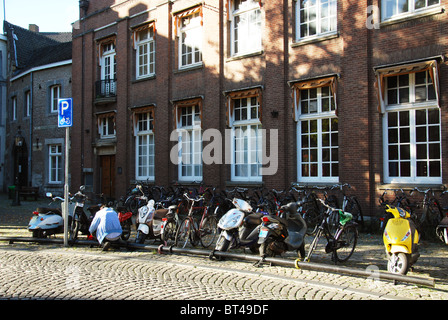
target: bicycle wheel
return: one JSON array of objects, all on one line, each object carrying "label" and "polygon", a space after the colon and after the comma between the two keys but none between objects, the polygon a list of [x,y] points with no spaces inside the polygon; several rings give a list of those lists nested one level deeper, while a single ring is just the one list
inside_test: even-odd
[{"label": "bicycle wheel", "polygon": [[421,234],[422,238],[426,239],[427,240],[436,240],[436,233],[434,232],[441,221],[439,213],[431,206],[427,206],[426,210],[424,212],[421,224],[418,227],[419,231]]},{"label": "bicycle wheel", "polygon": [[166,246],[170,246],[175,243],[176,237],[176,230],[177,232],[176,226],[177,228],[176,223],[174,220],[171,220],[167,222],[167,224],[163,227],[165,228],[161,237],[162,241],[166,243]]},{"label": "bicycle wheel", "polygon": [[208,248],[215,240],[217,233],[217,220],[215,216],[209,216],[204,219],[204,220],[202,225],[199,231],[200,233],[200,239],[201,243],[204,248]]},{"label": "bicycle wheel", "polygon": [[337,235],[336,240],[337,242],[335,250],[335,256],[338,262],[342,262],[347,261],[352,255],[355,249],[357,243],[358,237],[358,231],[355,225],[347,225],[341,228],[340,231]]},{"label": "bicycle wheel", "polygon": [[338,231],[340,227],[340,218],[339,211],[337,210],[333,210],[332,212],[327,215],[326,220],[327,218],[328,231],[332,237],[336,237],[335,236]]},{"label": "bicycle wheel", "polygon": [[122,232],[121,239],[125,241],[127,241],[129,238],[131,234],[131,230],[132,224],[131,219],[127,219],[122,225]]},{"label": "bicycle wheel", "polygon": [[[79,226],[79,222],[78,217],[75,213],[74,217],[70,217],[69,217],[69,226],[68,230],[69,234],[68,241],[71,242],[72,242],[78,239]],[[71,218],[71,222],[70,219],[70,218]]]},{"label": "bicycle wheel", "polygon": [[190,218],[186,217],[182,222],[178,230],[177,231],[175,241],[175,245],[179,247],[185,248],[187,244],[190,237],[191,229],[191,222]]},{"label": "bicycle wheel", "polygon": [[320,222],[320,216],[318,212],[315,208],[311,208],[306,209],[303,214],[303,219],[305,220],[307,227],[306,235],[311,235],[315,233],[319,222]]}]

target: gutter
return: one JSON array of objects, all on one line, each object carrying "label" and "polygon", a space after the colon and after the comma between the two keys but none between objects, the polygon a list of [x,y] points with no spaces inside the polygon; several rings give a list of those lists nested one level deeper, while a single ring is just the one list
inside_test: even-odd
[{"label": "gutter", "polygon": [[18,75],[11,78],[10,81],[14,81],[19,79],[31,73],[38,71],[54,68],[58,67],[72,64],[72,59],[68,60],[45,65],[37,67],[35,67],[24,72]]}]

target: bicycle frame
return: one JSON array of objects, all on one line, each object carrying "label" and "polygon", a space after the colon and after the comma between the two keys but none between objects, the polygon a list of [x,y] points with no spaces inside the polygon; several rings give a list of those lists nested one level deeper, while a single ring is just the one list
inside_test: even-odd
[{"label": "bicycle frame", "polygon": [[[205,220],[209,217],[209,206],[207,205],[195,206],[195,203],[205,201],[205,199],[203,195],[196,198],[190,198],[186,192],[183,197],[189,202],[189,208],[187,216],[184,220],[184,222],[186,218],[189,222],[187,224],[187,229],[188,235],[184,233],[186,236],[184,244],[184,247],[189,238],[191,245],[195,246],[199,240],[204,247],[208,247],[208,245],[204,244],[202,237],[204,236],[202,232],[204,228],[204,224]],[[198,211],[201,210],[202,214],[199,225],[193,216],[195,211]],[[213,199],[213,193],[212,196]]]},{"label": "bicycle frame", "polygon": [[[325,250],[326,253],[332,253],[332,258],[336,264],[338,260],[336,251],[341,248],[345,246],[344,241],[341,241],[340,238],[342,233],[347,226],[352,226],[357,224],[355,223],[346,223],[342,224],[340,223],[334,235],[331,233],[330,228],[328,221],[330,217],[333,212],[338,212],[341,210],[329,206],[321,199],[317,199],[328,209],[325,210],[322,218],[310,247],[308,254],[305,259],[305,261],[309,262],[315,248],[316,248],[319,241],[322,236],[325,236],[327,243]],[[347,259],[351,256],[351,252],[350,255],[345,259]],[[344,259],[339,261],[345,261]]]}]

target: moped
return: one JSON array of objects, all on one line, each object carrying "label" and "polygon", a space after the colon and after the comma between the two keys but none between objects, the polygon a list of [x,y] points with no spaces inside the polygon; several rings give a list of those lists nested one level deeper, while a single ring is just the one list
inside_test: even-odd
[{"label": "moped", "polygon": [[210,256],[210,258],[215,257],[214,252],[218,251],[225,252],[229,249],[238,248],[249,248],[252,253],[257,253],[259,245],[258,243],[259,231],[262,220],[261,219],[263,215],[261,212],[253,212],[253,210],[249,203],[241,199],[234,198],[232,202],[235,207],[222,216],[218,223],[218,230],[220,233],[215,247]]},{"label": "moped", "polygon": [[418,251],[419,234],[409,212],[400,207],[386,205],[386,211],[392,214],[393,218],[389,219],[386,225],[383,235],[383,239],[386,252],[388,256],[388,271],[394,273],[405,275],[409,270],[417,261],[420,255]]},{"label": "moped", "polygon": [[138,209],[137,222],[138,227],[136,236],[135,243],[143,244],[147,238],[162,241],[163,228],[166,224],[168,220],[164,219],[172,216],[168,213],[171,211],[177,209],[177,206],[171,206],[167,209],[160,209],[156,210],[154,207],[155,203],[154,200],[149,200],[147,204],[143,206]]},{"label": "moped", "polygon": [[[28,225],[28,229],[32,234],[33,238],[46,238],[47,236],[62,233],[64,232],[64,224],[62,215],[62,211],[60,208],[48,207],[37,207],[33,214]],[[59,200],[64,201],[64,199],[59,197],[52,197],[52,193],[48,193],[45,195],[53,200],[49,203],[49,207],[53,201]]]},{"label": "moped", "polygon": [[78,239],[78,233],[81,232],[81,234],[88,236],[89,234],[89,228],[94,216],[96,212],[100,210],[101,205],[94,205],[87,208],[88,213],[86,213],[85,208],[87,197],[84,193],[85,187],[84,185],[81,185],[79,191],[72,196],[69,200],[69,214],[73,218],[69,220],[69,241]]},{"label": "moped", "polygon": [[133,224],[132,219],[133,216],[132,212],[126,210],[126,208],[121,206],[118,206],[116,210],[118,213],[118,217],[122,228],[122,232],[121,239],[125,241],[127,241],[129,238],[131,234],[131,229]]},{"label": "moped", "polygon": [[260,255],[262,259],[260,262],[262,262],[266,256],[272,257],[276,255],[282,255],[284,252],[296,250],[300,254],[301,258],[305,258],[305,243],[304,239],[307,231],[307,225],[305,221],[298,212],[298,205],[295,201],[280,207],[280,216],[272,215],[266,215],[262,217],[262,223],[260,229],[258,243],[260,246]]}]

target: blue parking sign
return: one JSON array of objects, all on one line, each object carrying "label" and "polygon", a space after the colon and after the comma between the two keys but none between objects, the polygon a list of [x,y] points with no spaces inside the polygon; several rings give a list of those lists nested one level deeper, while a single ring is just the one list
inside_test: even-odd
[{"label": "blue parking sign", "polygon": [[73,103],[72,98],[69,98],[65,99],[59,99],[58,102],[58,127],[71,127],[73,123],[73,107],[72,109]]}]

